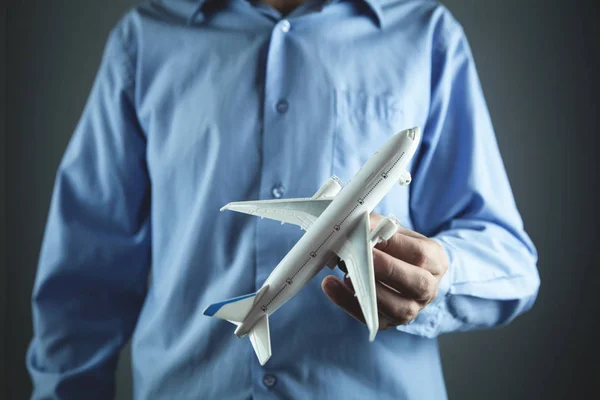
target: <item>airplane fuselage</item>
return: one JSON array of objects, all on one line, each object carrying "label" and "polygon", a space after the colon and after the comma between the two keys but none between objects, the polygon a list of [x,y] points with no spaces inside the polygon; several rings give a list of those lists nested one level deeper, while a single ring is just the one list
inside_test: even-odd
[{"label": "airplane fuselage", "polygon": [[260,318],[266,314],[270,315],[296,294],[316,275],[320,272],[335,255],[355,226],[366,213],[370,213],[390,190],[402,178],[413,151],[411,141],[404,140],[398,135],[394,135],[373,155],[348,184],[337,195],[302,237],[281,261],[264,282],[263,287],[268,285],[266,292],[254,305],[235,332],[238,337],[242,337],[248,333]]}]

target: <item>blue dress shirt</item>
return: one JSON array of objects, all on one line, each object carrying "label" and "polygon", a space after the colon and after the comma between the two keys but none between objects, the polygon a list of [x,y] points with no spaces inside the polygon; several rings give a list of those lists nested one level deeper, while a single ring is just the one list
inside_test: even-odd
[{"label": "blue dress shirt", "polygon": [[[525,232],[511,192],[469,46],[460,26],[446,9],[431,1],[373,0],[309,1],[284,18],[270,7],[241,0],[208,1],[158,0],[145,2],[127,12],[111,32],[90,96],[58,170],[32,298],[35,333],[28,352],[27,364],[35,386],[33,398],[108,399],[114,394],[114,374],[119,351],[131,337],[135,399],[441,399],[446,397],[436,336],[445,332],[484,328],[505,324],[532,306],[539,287],[536,250]],[[332,271],[326,269],[269,319],[274,357],[261,368],[247,339],[235,338],[232,325],[202,315],[205,305],[255,291],[303,233],[299,228],[235,213],[219,213],[219,208],[230,201],[312,196],[326,179],[334,174],[347,181],[390,135],[412,126],[423,127],[423,139],[410,167],[414,182],[408,187],[396,186],[375,211],[396,216],[408,227],[440,241],[451,261],[435,301],[425,308],[413,323],[379,333],[374,343],[368,343],[368,329],[332,304],[320,290],[320,280]]]}]

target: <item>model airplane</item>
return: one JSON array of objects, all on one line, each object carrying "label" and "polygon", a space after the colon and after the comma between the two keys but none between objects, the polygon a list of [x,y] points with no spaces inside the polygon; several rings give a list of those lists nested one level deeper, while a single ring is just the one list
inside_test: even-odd
[{"label": "model airplane", "polygon": [[344,261],[370,333],[369,341],[373,341],[379,328],[372,248],[379,241],[388,239],[397,231],[399,224],[395,218],[390,216],[382,220],[371,233],[369,226],[369,215],[395,184],[408,185],[412,178],[405,168],[415,152],[420,139],[420,128],[413,128],[401,132],[391,137],[366,163],[344,189],[338,177],[333,176],[310,198],[306,198],[237,202],[227,204],[221,210],[231,210],[298,225],[307,232],[288,253],[272,272],[257,292],[210,305],[203,314],[230,321],[237,326],[235,335],[241,337],[248,335],[261,365],[265,364],[271,356],[271,348],[268,317],[296,294],[326,265],[334,269],[339,258]]}]

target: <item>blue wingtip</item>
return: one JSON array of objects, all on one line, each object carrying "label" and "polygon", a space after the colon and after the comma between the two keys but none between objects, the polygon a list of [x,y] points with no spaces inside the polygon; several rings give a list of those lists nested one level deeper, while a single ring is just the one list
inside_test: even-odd
[{"label": "blue wingtip", "polygon": [[223,304],[217,303],[216,303],[209,306],[205,309],[203,314],[208,316],[212,316],[221,308]]},{"label": "blue wingtip", "polygon": [[242,300],[256,295],[256,293],[252,293],[250,294],[241,296],[220,302],[212,304],[205,309],[203,313],[205,315],[209,316],[213,316],[218,312],[220,308],[227,304]]}]

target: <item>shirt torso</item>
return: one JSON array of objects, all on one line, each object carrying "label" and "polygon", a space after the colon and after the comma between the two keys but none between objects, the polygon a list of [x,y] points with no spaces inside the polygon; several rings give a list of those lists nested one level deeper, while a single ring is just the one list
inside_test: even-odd
[{"label": "shirt torso", "polygon": [[[426,125],[429,103],[433,45],[432,40],[439,12],[433,3],[416,1],[382,4],[354,1],[306,4],[283,19],[273,10],[241,0],[232,0],[194,14],[193,2],[169,2],[141,4],[122,21],[135,39],[130,52],[135,54],[135,104],[140,125],[147,138],[147,165],[152,187],[152,281],[133,339],[133,362],[136,397],[146,399],[344,398],[437,399],[446,397],[436,341],[392,330],[380,332],[374,343],[369,343],[367,329],[332,304],[320,290],[320,280],[332,271],[325,269],[295,297],[270,317],[273,357],[263,368],[258,364],[248,340],[235,338],[231,324],[203,316],[202,309],[212,302],[254,292],[304,232],[297,227],[234,213],[219,213],[219,208],[232,201],[312,196],[329,176],[336,175],[347,182],[389,136],[407,127]],[[374,211],[397,216],[410,229],[409,188],[396,186]]]}]

